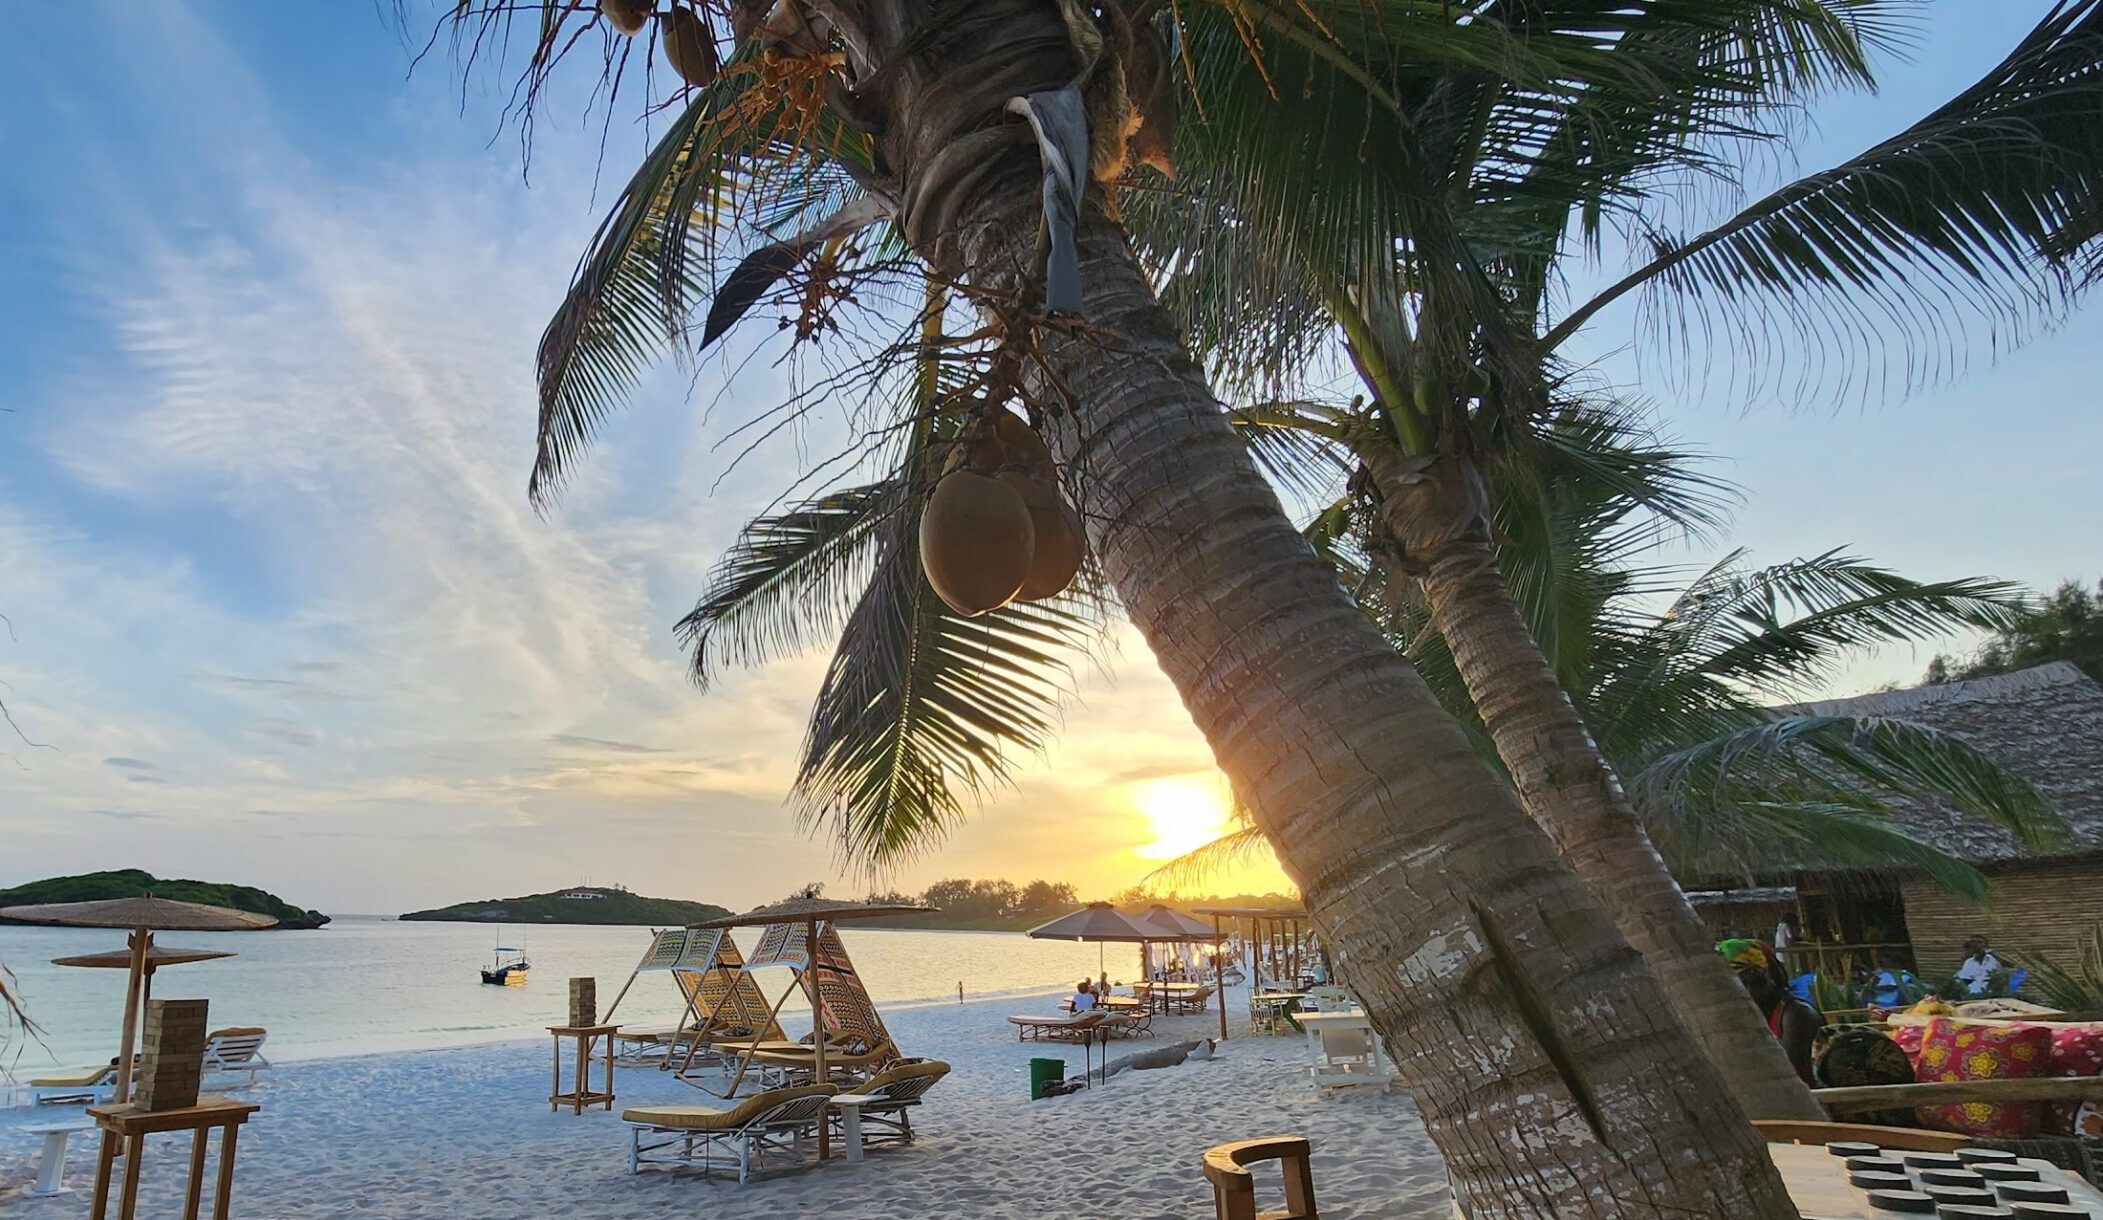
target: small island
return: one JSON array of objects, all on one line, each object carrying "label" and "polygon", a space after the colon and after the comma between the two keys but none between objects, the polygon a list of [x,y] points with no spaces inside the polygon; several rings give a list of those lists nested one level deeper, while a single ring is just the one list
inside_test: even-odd
[{"label": "small island", "polygon": [[[0,907],[21,905],[97,901],[141,896],[150,892],[154,897],[228,908],[274,917],[277,929],[315,930],[330,922],[329,915],[295,906],[266,891],[250,886],[182,879],[160,879],[143,870],[123,869],[52,878],[0,890]],[[0,923],[32,922],[1,919]]]},{"label": "small island", "polygon": [[405,921],[429,921],[537,924],[545,923],[669,927],[706,921],[730,914],[727,908],[703,902],[639,896],[621,887],[580,886],[536,895],[464,902],[441,908],[402,914],[398,918]]}]

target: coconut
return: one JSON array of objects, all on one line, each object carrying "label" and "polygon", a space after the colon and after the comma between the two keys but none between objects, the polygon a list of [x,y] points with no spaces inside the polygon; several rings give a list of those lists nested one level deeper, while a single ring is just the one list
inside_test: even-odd
[{"label": "coconut", "polygon": [[717,75],[719,62],[713,34],[708,25],[690,9],[675,5],[669,13],[663,36],[663,43],[666,59],[682,79],[690,86],[703,87],[713,82]]},{"label": "coconut", "polygon": [[1027,575],[1017,596],[1024,601],[1040,601],[1064,591],[1077,575],[1083,555],[1083,539],[1079,517],[1064,501],[1054,483],[1017,471],[1004,471],[997,477],[1015,490],[1029,509],[1035,541]]},{"label": "coconut", "polygon": [[994,434],[1006,452],[1004,464],[1019,463],[1032,473],[1047,479],[1054,473],[1054,461],[1052,453],[1045,441],[1021,418],[1005,410],[994,413]]},{"label": "coconut", "polygon": [[1030,574],[1035,547],[1032,513],[1016,488],[1000,479],[964,469],[948,473],[938,482],[923,511],[919,530],[921,561],[929,583],[949,607],[968,617],[983,615],[1012,601]]},{"label": "coconut", "polygon": [[599,0],[598,8],[620,34],[632,36],[638,34],[645,28],[652,13],[654,0]]}]

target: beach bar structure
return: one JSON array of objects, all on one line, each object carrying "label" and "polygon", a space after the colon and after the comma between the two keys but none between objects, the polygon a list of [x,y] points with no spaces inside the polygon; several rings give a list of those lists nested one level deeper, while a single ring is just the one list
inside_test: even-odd
[{"label": "beach bar structure", "polygon": [[[1236,907],[1198,907],[1193,914],[1211,919],[1215,938],[1224,939],[1232,927],[1248,949],[1252,1027],[1257,1017],[1255,997],[1262,992],[1266,981],[1284,987],[1294,987],[1307,964],[1312,947],[1305,926],[1309,917],[1304,909]],[[1222,1002],[1222,1038],[1225,1034],[1224,954],[1215,957]]]},{"label": "beach bar structure", "polygon": [[1844,979],[1854,964],[1872,963],[1880,949],[1908,950],[1923,980],[1947,978],[1960,963],[1966,938],[1983,934],[2006,962],[2030,953],[2065,965],[2077,960],[2081,943],[2103,918],[2103,686],[2070,663],[2058,662],[2012,673],[1777,709],[1790,714],[1880,718],[1916,723],[1954,735],[2029,781],[2072,831],[2071,842],[2048,852],[2028,851],[2006,830],[1929,800],[1891,799],[1899,823],[1909,834],[1971,864],[1987,876],[1993,890],[1983,905],[1953,893],[1917,870],[1841,870],[1815,864],[1750,871],[1674,860],[1690,899],[1712,930],[1769,937],[1782,915],[1795,915],[1800,937],[1789,956],[1809,968]]}]

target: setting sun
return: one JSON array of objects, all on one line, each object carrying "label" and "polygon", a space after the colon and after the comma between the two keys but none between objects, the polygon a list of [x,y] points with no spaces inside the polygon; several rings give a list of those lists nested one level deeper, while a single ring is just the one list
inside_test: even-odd
[{"label": "setting sun", "polygon": [[1132,803],[1147,819],[1153,840],[1134,848],[1135,854],[1147,860],[1165,860],[1181,855],[1224,833],[1228,820],[1228,799],[1222,784],[1194,777],[1174,777],[1143,782],[1133,786]]}]

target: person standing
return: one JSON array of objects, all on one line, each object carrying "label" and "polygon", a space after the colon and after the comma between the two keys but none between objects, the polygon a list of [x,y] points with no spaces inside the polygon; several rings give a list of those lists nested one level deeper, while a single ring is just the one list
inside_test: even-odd
[{"label": "person standing", "polygon": [[1786,958],[1788,951],[1798,938],[1799,934],[1795,915],[1784,915],[1778,923],[1773,934],[1772,946],[1778,957]]},{"label": "person standing", "polygon": [[2001,963],[1989,950],[1985,938],[1975,935],[1965,942],[1966,957],[1955,976],[1964,986],[1968,995],[1976,997],[1986,995],[1992,974],[2002,969]]},{"label": "person standing", "polygon": [[1819,1010],[1790,990],[1785,973],[1770,946],[1746,939],[1733,938],[1719,942],[1717,947],[1763,1015],[1771,1033],[1778,1039],[1794,1068],[1807,1085],[1813,1083],[1812,1062],[1816,1036],[1825,1022]]}]

